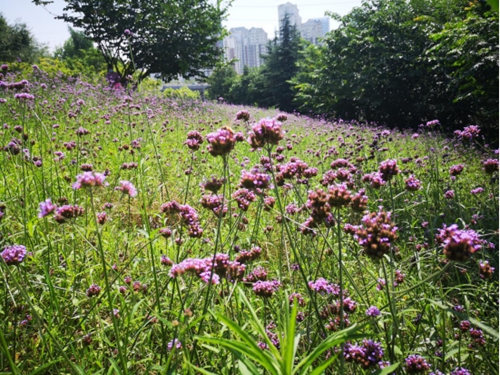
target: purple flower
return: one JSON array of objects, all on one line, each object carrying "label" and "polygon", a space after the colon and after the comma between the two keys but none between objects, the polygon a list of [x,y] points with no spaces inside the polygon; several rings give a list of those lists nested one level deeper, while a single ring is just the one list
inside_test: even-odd
[{"label": "purple flower", "polygon": [[381,313],[379,309],[375,306],[370,306],[366,311],[366,315],[372,317],[376,317],[380,315]]},{"label": "purple flower", "polygon": [[418,355],[409,355],[405,360],[405,364],[406,372],[409,374],[425,374],[430,368],[430,367],[424,358]]},{"label": "purple flower", "polygon": [[181,349],[182,347],[182,345],[180,341],[176,338],[172,339],[167,345],[167,349],[170,351],[175,348],[176,349]]},{"label": "purple flower", "polygon": [[405,189],[409,191],[417,191],[421,189],[421,182],[412,175],[407,179],[405,181]]},{"label": "purple flower", "polygon": [[495,268],[490,265],[488,260],[484,260],[479,262],[479,273],[480,277],[484,279],[488,279],[492,278],[492,276],[495,270]]},{"label": "purple flower", "polygon": [[26,93],[19,93],[14,95],[15,98],[21,100],[21,101],[25,100],[26,101],[30,100],[34,100],[35,97],[33,95]]},{"label": "purple flower", "polygon": [[340,289],[338,285],[329,282],[323,278],[320,278],[315,281],[310,281],[308,284],[310,288],[318,293],[323,294],[328,294],[337,295],[340,293]]},{"label": "purple flower", "polygon": [[85,187],[102,186],[106,186],[109,184],[104,181],[106,177],[104,174],[92,172],[85,172],[76,177],[77,181],[72,185],[73,189],[77,190]]},{"label": "purple flower", "polygon": [[479,187],[477,188],[473,189],[469,192],[473,195],[476,195],[484,192],[484,189],[481,187]]},{"label": "purple flower", "polygon": [[281,285],[279,281],[275,280],[269,281],[262,281],[258,280],[260,281],[255,282],[253,286],[253,290],[256,295],[264,297],[270,297],[278,290]]},{"label": "purple flower", "polygon": [[447,190],[444,195],[445,199],[453,199],[455,196],[455,194],[453,190]]},{"label": "purple flower", "polygon": [[116,187],[115,188],[116,191],[121,191],[123,194],[128,195],[131,197],[133,197],[137,196],[137,191],[133,184],[129,181],[120,181],[120,186]]},{"label": "purple flower", "polygon": [[38,218],[43,218],[47,216],[55,211],[57,207],[55,204],[53,204],[50,198],[49,198],[39,204],[39,211]]},{"label": "purple flower", "polygon": [[93,284],[86,290],[86,294],[90,299],[90,297],[97,296],[99,295],[101,291],[101,286],[100,288],[97,284]]},{"label": "purple flower", "polygon": [[439,231],[439,233],[436,237],[437,242],[443,246],[444,253],[448,259],[458,261],[465,261],[469,259],[471,255],[480,249],[485,242],[486,241],[480,239],[478,234],[472,230],[459,230],[457,225],[454,224],[448,227],[445,225]]},{"label": "purple flower", "polygon": [[382,177],[384,181],[389,181],[394,176],[398,174],[399,170],[397,166],[397,161],[394,159],[388,159],[388,160],[381,162],[379,168],[379,172]]},{"label": "purple flower", "polygon": [[284,136],[284,134],[281,128],[282,124],[278,121],[274,119],[262,119],[252,127],[252,131],[249,133],[248,141],[253,149],[262,147],[266,144],[277,145]]},{"label": "purple flower", "polygon": [[27,252],[25,246],[21,245],[13,245],[9,246],[6,246],[2,252],[1,255],[4,261],[7,265],[17,265],[21,263],[25,257]]},{"label": "purple flower", "polygon": [[450,375],[472,375],[470,371],[467,369],[462,367],[458,367],[451,371]]},{"label": "purple flower", "polygon": [[233,130],[227,127],[226,128],[222,128],[215,132],[208,134],[206,138],[209,144],[208,149],[209,153],[213,156],[224,156],[230,153],[230,151],[234,148],[236,141]]}]

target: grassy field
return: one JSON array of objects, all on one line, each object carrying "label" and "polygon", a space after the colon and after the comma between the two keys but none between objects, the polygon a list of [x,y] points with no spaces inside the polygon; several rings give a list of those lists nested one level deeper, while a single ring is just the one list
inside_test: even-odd
[{"label": "grassy field", "polygon": [[159,93],[113,91],[106,87],[51,76],[37,69],[27,78],[4,72],[0,86],[1,147],[0,160],[0,372],[18,374],[390,374],[498,374],[498,152],[481,143],[480,129],[471,125],[451,138],[442,137],[438,120],[423,124],[417,132],[390,130],[370,124],[316,119],[274,111],[168,98]]}]

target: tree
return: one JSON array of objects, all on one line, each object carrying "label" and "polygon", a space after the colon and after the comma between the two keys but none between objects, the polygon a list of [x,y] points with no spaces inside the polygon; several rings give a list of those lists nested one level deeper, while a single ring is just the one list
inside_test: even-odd
[{"label": "tree", "polygon": [[[147,0],[65,0],[66,4],[63,15],[58,17],[80,29],[95,43],[107,61],[123,78],[140,69],[139,80],[151,74],[168,81],[181,74],[186,78],[203,75],[203,70],[216,64],[222,51],[217,42],[224,36],[222,23],[228,8],[223,6],[219,0],[213,6],[211,0],[189,0],[169,1]],[[35,4],[47,4],[51,1],[33,0]]]},{"label": "tree", "polygon": [[3,62],[11,62],[19,60],[29,63],[33,63],[40,57],[47,53],[47,48],[44,46],[39,44],[31,32],[24,23],[16,23],[13,25],[9,25],[3,15],[0,13],[0,57]]},{"label": "tree", "polygon": [[217,100],[221,97],[227,100],[228,95],[231,88],[236,79],[237,75],[235,71],[231,66],[227,65],[221,65],[216,68],[211,75],[207,78],[207,82],[210,86],[207,96],[208,98],[213,100]]},{"label": "tree", "polygon": [[82,74],[91,75],[96,75],[101,74],[106,71],[106,62],[100,51],[95,48],[93,42],[81,32],[68,27],[70,34],[70,38],[66,40],[62,47],[57,48],[54,53],[54,57],[63,61],[71,70],[80,70]]},{"label": "tree", "polygon": [[294,95],[289,81],[298,71],[297,63],[301,54],[298,52],[302,49],[299,34],[295,26],[290,24],[289,16],[285,16],[280,32],[279,37],[270,42],[267,47],[267,55],[263,56],[265,65],[263,67],[261,72],[265,87],[261,103],[268,107],[277,107],[281,110],[291,112],[294,108],[292,103]]}]

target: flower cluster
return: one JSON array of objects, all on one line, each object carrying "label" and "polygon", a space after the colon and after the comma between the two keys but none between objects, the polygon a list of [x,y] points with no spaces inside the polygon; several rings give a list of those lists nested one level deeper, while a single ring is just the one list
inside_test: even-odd
[{"label": "flower cluster", "polygon": [[355,232],[354,237],[363,248],[366,255],[373,259],[381,259],[384,254],[388,254],[390,251],[390,247],[392,242],[397,239],[397,228],[391,220],[391,213],[380,210],[378,213],[369,213],[362,218],[362,225],[355,227]]},{"label": "flower cluster", "polygon": [[422,187],[421,181],[414,177],[414,175],[412,175],[407,179],[405,179],[405,189],[408,191],[417,191],[421,189]]},{"label": "flower cluster", "polygon": [[486,173],[491,174],[492,174],[498,171],[499,169],[499,161],[495,159],[488,159],[484,161],[483,162],[483,169]]},{"label": "flower cluster", "polygon": [[262,251],[260,247],[256,246],[253,246],[251,250],[247,251],[248,250],[242,250],[236,255],[235,260],[241,263],[245,263],[256,259],[260,256]]},{"label": "flower cluster", "polygon": [[196,210],[188,205],[182,205],[175,201],[171,201],[166,203],[161,206],[161,212],[165,214],[176,214],[180,217],[182,222],[188,227],[190,237],[197,238],[201,237],[203,233]]},{"label": "flower cluster", "polygon": [[227,254],[217,253],[213,259],[213,257],[209,257],[200,259],[196,258],[190,258],[186,259],[180,263],[172,265],[170,272],[171,277],[177,277],[182,275],[187,272],[194,274],[206,283],[219,284],[220,282],[220,278],[225,277],[232,282],[235,280],[241,280],[247,266],[236,261],[231,261]]},{"label": "flower cluster", "polygon": [[486,241],[480,239],[478,234],[472,230],[459,230],[457,225],[454,224],[448,227],[445,224],[436,237],[436,241],[443,246],[444,253],[449,260],[462,261],[468,260],[472,254],[479,250]]},{"label": "flower cluster", "polygon": [[84,214],[84,210],[83,208],[78,206],[79,205],[64,205],[62,206],[57,208],[54,212],[54,220],[59,223],[61,224],[65,222],[67,221],[65,220],[73,219],[83,215]]},{"label": "flower cluster", "polygon": [[250,118],[250,115],[249,111],[245,110],[242,110],[236,113],[236,120],[244,120],[242,121],[248,122]]},{"label": "flower cluster", "polygon": [[349,343],[344,346],[344,357],[347,362],[354,362],[359,364],[365,369],[375,366],[380,362],[384,354],[381,343],[375,342],[371,340],[364,339],[361,345],[357,344],[351,344]]},{"label": "flower cluster", "polygon": [[133,197],[137,196],[137,190],[133,184],[129,181],[121,181],[119,182],[120,186],[114,188],[116,189],[113,190],[117,191],[121,191],[124,195],[129,195],[127,196]]},{"label": "flower cluster", "polygon": [[187,140],[183,143],[187,145],[189,149],[194,150],[198,150],[203,142],[204,140],[201,134],[197,131],[189,131],[187,135]]},{"label": "flower cluster", "polygon": [[492,278],[492,276],[495,270],[495,268],[490,265],[488,260],[484,260],[479,262],[479,273],[480,277],[484,279],[488,279]]},{"label": "flower cluster", "polygon": [[1,256],[6,264],[9,265],[17,265],[21,263],[24,259],[27,253],[26,248],[25,246],[21,245],[11,245],[5,247],[1,254]]},{"label": "flower cluster", "polygon": [[456,176],[463,172],[464,166],[463,164],[458,164],[450,167],[449,172],[451,176]]},{"label": "flower cluster", "polygon": [[384,185],[385,185],[386,181],[384,180],[382,175],[378,172],[373,172],[369,174],[365,174],[362,178],[362,182],[370,183],[371,187],[377,189]]},{"label": "flower cluster", "polygon": [[84,172],[83,174],[77,175],[76,180],[77,180],[72,186],[75,190],[88,187],[101,186],[106,186],[109,184],[104,181],[106,177],[103,173],[88,172]]},{"label": "flower cluster", "polygon": [[236,201],[238,205],[238,207],[244,211],[247,211],[251,202],[253,202],[257,199],[255,193],[245,188],[244,189],[240,189],[236,191],[232,194],[232,196]]},{"label": "flower cluster", "polygon": [[409,355],[405,360],[405,369],[408,374],[424,374],[428,372],[430,368],[429,364],[428,364],[424,358],[418,355]]},{"label": "flower cluster", "polygon": [[233,130],[227,127],[225,127],[207,135],[207,142],[209,143],[208,150],[211,155],[215,157],[218,156],[224,156],[230,153],[233,148],[234,148],[236,141]]},{"label": "flower cluster", "polygon": [[224,178],[218,179],[216,177],[212,176],[212,177],[204,182],[200,185],[204,190],[207,190],[215,194],[221,189],[225,181],[225,179]]},{"label": "flower cluster", "polygon": [[479,126],[475,125],[469,125],[471,126],[464,127],[463,131],[457,130],[453,133],[460,139],[458,140],[465,140],[470,141],[475,138],[479,137],[480,130]]},{"label": "flower cluster", "polygon": [[49,215],[55,211],[57,207],[57,205],[53,204],[50,198],[49,198],[39,204],[39,211],[38,218],[43,218]]},{"label": "flower cluster", "polygon": [[257,281],[263,281],[267,280],[268,273],[266,269],[262,266],[258,266],[252,270],[247,276],[243,278],[243,282],[248,283],[254,283]]},{"label": "flower cluster", "polygon": [[379,172],[382,177],[383,181],[390,181],[391,178],[399,173],[399,170],[397,165],[397,161],[393,159],[388,159],[388,160],[381,162],[379,168]]},{"label": "flower cluster", "polygon": [[262,147],[266,144],[277,145],[282,138],[283,140],[284,134],[281,128],[282,124],[278,121],[273,119],[262,119],[256,124],[252,127],[252,130],[249,134],[248,142],[250,143],[251,147],[255,149]]},{"label": "flower cluster", "polygon": [[99,295],[101,291],[101,286],[100,288],[97,284],[93,284],[86,290],[86,294],[90,299],[90,297],[97,296]]},{"label": "flower cluster", "polygon": [[211,195],[203,195],[200,201],[201,205],[205,208],[210,210],[218,217],[222,214],[223,217],[227,212],[227,207],[223,202],[223,196],[221,195],[217,195],[213,194]]},{"label": "flower cluster", "polygon": [[314,291],[323,295],[326,294],[338,296],[340,292],[340,288],[337,284],[331,283],[324,279],[324,278],[320,278],[313,282],[313,281],[308,282],[308,286]]},{"label": "flower cluster", "polygon": [[243,170],[242,172],[240,184],[243,188],[254,190],[259,189],[258,192],[263,190],[269,188],[270,180],[271,180],[270,176],[264,173],[260,173],[256,171],[249,171]]},{"label": "flower cluster", "polygon": [[263,281],[259,280],[254,283],[252,288],[255,294],[259,296],[267,298],[272,296],[279,288],[282,284],[280,282],[276,280],[268,281]]}]

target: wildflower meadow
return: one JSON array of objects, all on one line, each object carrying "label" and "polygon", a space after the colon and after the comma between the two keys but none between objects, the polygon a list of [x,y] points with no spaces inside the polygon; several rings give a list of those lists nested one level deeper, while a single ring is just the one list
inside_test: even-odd
[{"label": "wildflower meadow", "polygon": [[158,90],[125,90],[46,73],[34,65],[32,73],[21,77],[4,64],[0,81],[0,325],[0,372],[12,374],[400,374],[498,374],[498,172],[498,151],[482,138],[481,128],[472,124],[448,135],[437,120],[426,122],[414,130],[387,129],[375,124],[328,120],[278,111],[167,97]]}]

